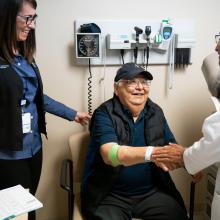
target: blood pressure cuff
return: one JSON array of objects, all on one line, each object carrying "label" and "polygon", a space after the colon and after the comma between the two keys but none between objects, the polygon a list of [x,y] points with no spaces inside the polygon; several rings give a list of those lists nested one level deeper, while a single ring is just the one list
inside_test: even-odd
[{"label": "blood pressure cuff", "polygon": [[204,76],[210,92],[211,92],[212,96],[214,96],[220,99],[220,70],[218,62],[219,62],[218,54],[217,53],[213,53],[209,55],[203,60],[202,69]]},{"label": "blood pressure cuff", "polygon": [[89,24],[84,24],[80,26],[80,31],[78,32],[83,33],[101,33],[101,29],[100,28],[97,24],[93,23],[87,23]]}]

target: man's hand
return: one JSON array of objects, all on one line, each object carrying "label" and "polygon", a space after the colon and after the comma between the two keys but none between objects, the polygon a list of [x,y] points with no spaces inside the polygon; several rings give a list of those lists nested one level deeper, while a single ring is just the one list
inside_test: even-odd
[{"label": "man's hand", "polygon": [[158,162],[155,160],[150,160],[153,162],[159,167],[161,168],[166,172],[171,171],[169,170],[173,170],[179,167],[176,167],[176,164],[172,163],[164,162]]}]

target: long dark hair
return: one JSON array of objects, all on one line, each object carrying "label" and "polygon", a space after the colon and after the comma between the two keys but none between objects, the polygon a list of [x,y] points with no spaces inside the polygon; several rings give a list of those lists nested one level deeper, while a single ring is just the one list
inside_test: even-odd
[{"label": "long dark hair", "polygon": [[0,59],[2,59],[8,63],[12,63],[14,59],[15,55],[14,53],[14,49],[18,49],[20,54],[25,57],[28,61],[30,64],[33,60],[33,57],[36,50],[36,46],[35,31],[34,29],[31,29],[27,38],[26,41],[17,42],[16,21],[16,19],[19,12],[21,10],[24,3],[28,3],[32,5],[35,10],[37,7],[37,2],[34,0],[0,0]]}]

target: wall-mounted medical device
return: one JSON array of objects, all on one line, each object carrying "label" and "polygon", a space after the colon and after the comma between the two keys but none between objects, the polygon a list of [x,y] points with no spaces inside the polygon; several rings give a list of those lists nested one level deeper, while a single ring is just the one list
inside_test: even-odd
[{"label": "wall-mounted medical device", "polygon": [[79,58],[97,58],[101,57],[101,49],[100,45],[101,45],[100,41],[101,37],[100,38],[100,33],[77,33],[76,36],[76,57]]},{"label": "wall-mounted medical device", "polygon": [[84,60],[80,58],[84,58],[87,63],[89,72],[88,81],[88,110],[89,114],[92,114],[92,80],[91,61],[95,58],[100,58],[101,56],[101,29],[96,23],[86,22],[75,28],[75,38],[76,58],[79,60]]},{"label": "wall-mounted medical device", "polygon": [[173,34],[173,25],[168,21],[170,20],[162,20],[159,32],[156,35],[155,33],[154,40],[155,40],[153,44],[152,43],[152,48],[161,52],[166,52],[168,49],[170,45],[170,41],[172,40]]},{"label": "wall-mounted medical device", "polygon": [[85,23],[80,25],[80,26],[75,29],[75,38],[76,58],[100,58],[101,56],[101,49],[100,44],[101,46],[101,30],[99,26],[95,23],[94,23],[88,22],[90,23]]},{"label": "wall-mounted medical device", "polygon": [[107,48],[111,50],[114,49],[131,49],[131,40],[128,34],[109,34],[106,36],[107,44]]},{"label": "wall-mounted medical device", "polygon": [[[102,34],[99,42],[100,55],[100,59],[91,59],[91,65],[118,65],[122,64],[122,60],[120,56],[123,50],[123,60],[126,62],[136,62],[139,64],[147,63],[152,64],[168,64],[172,61],[176,62],[176,67],[185,66],[180,63],[190,64],[193,60],[192,53],[193,48],[195,45],[195,22],[192,20],[172,20],[172,22],[166,19],[160,20],[143,20],[139,21],[105,20],[94,20],[92,21],[98,25],[102,31]],[[74,24],[75,30],[75,35],[78,35],[78,31],[81,25],[87,23],[92,22],[88,20],[76,20]],[[87,64],[86,59],[79,59],[79,55],[76,55],[77,59],[77,64],[82,65]],[[174,54],[171,60],[170,56],[171,50]],[[145,61],[148,56],[149,60]],[[85,49],[84,44],[82,47]]]}]

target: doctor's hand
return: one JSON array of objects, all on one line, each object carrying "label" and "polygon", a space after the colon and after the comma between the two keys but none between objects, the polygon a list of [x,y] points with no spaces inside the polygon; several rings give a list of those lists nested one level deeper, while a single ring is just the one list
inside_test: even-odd
[{"label": "doctor's hand", "polygon": [[91,118],[91,115],[89,113],[85,112],[77,112],[76,116],[74,120],[76,122],[81,124],[82,125],[86,125],[90,122]]},{"label": "doctor's hand", "polygon": [[166,167],[170,170],[176,169],[182,167],[184,167],[183,156],[185,149],[183,146],[176,144],[170,143],[170,144],[163,147],[155,147],[152,153],[151,157],[152,161],[159,165],[162,168],[166,171],[163,167]]}]

